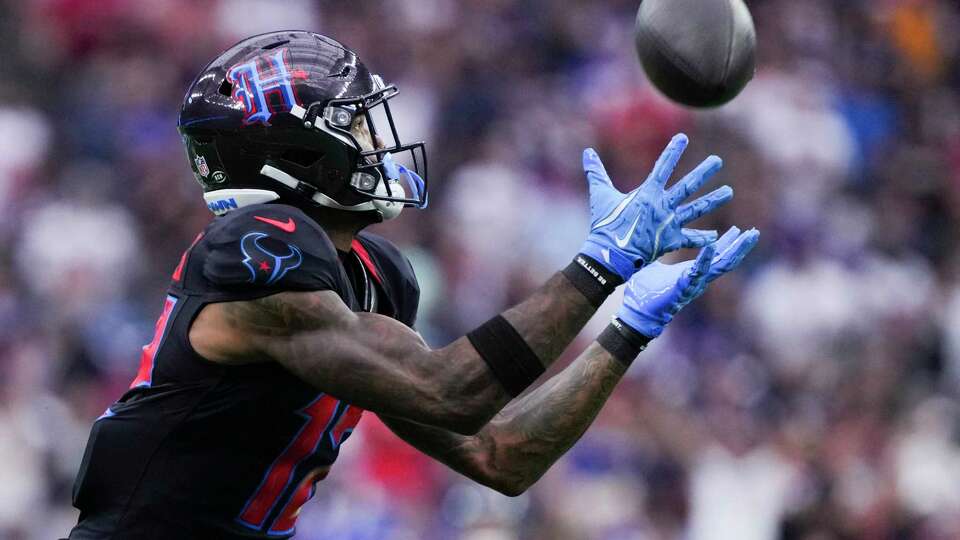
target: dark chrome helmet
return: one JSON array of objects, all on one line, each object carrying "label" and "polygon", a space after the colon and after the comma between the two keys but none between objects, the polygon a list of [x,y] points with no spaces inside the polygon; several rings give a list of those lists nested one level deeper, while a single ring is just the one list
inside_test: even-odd
[{"label": "dark chrome helmet", "polygon": [[424,143],[401,144],[388,102],[399,91],[368,70],[354,52],[333,39],[308,31],[282,31],[250,37],[227,50],[205,67],[191,85],[182,104],[178,125],[195,176],[203,187],[208,207],[218,215],[240,206],[276,200],[299,207],[321,206],[340,210],[375,213],[378,220],[394,218],[404,206],[425,207],[427,203],[426,156]]}]

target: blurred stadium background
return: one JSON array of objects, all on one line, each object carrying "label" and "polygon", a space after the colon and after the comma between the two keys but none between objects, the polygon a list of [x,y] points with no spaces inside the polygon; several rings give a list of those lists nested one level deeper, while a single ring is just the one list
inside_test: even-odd
[{"label": "blurred stadium background", "polygon": [[[765,236],[743,269],[722,280],[677,320],[643,357],[584,439],[527,494],[512,500],[473,485],[405,447],[368,414],[300,521],[298,539],[705,539],[960,538],[960,273],[960,32],[960,8],[954,0],[759,0],[750,2],[758,28],[760,55],[758,76],[734,103],[716,112],[691,112],[668,104],[645,84],[633,51],[632,26],[638,0],[418,0],[414,1],[20,0],[0,3],[0,539],[56,539],[75,522],[69,494],[91,421],[126,388],[136,368],[139,347],[148,340],[170,272],[183,249],[210,218],[174,130],[178,104],[193,75],[222,48],[252,33],[293,27],[322,31],[348,43],[403,91],[395,106],[404,135],[426,139],[431,158],[431,208],[380,228],[413,258],[424,290],[418,327],[433,345],[444,344],[522,296],[569,260],[586,232],[585,182],[579,169],[581,148],[594,144],[621,188],[641,181],[667,138],[681,129],[693,140],[681,167],[688,169],[711,151],[726,158],[721,177],[737,189],[737,199],[708,225],[758,226]],[[619,302],[613,299],[571,352],[584,348]]]}]

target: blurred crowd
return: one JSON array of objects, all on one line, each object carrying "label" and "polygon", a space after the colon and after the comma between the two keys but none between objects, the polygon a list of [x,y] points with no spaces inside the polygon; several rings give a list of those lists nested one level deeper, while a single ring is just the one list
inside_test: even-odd
[{"label": "blurred crowd", "polygon": [[[720,179],[736,188],[735,200],[701,227],[757,226],[764,235],[743,268],[717,282],[644,353],[586,436],[529,492],[512,500],[480,487],[415,453],[368,413],[301,518],[297,538],[535,540],[624,539],[960,539],[960,88],[960,8],[954,0],[750,0],[760,41],[757,77],[732,104],[714,111],[692,111],[669,104],[646,84],[633,50],[632,29],[638,0],[357,0],[0,0],[0,539],[27,540],[63,537],[77,518],[69,494],[91,423],[130,383],[179,255],[211,217],[192,176],[175,127],[179,103],[192,77],[223,48],[256,32],[299,27],[328,34],[356,49],[366,63],[402,89],[393,106],[403,136],[429,143],[431,208],[376,228],[401,246],[413,262],[423,290],[418,328],[432,345],[447,343],[526,294],[571,259],[587,231],[586,183],[580,170],[580,150],[594,145],[618,186],[627,190],[641,181],[671,134],[686,131],[692,142],[679,168],[688,170],[711,152],[726,160]],[[565,357],[574,357],[602,328],[620,300],[612,297]]]}]

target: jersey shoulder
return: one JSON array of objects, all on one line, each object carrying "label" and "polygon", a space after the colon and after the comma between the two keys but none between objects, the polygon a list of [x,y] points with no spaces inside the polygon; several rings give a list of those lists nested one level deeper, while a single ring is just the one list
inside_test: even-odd
[{"label": "jersey shoulder", "polygon": [[334,290],[344,295],[346,288],[346,277],[334,246],[322,228],[299,209],[287,205],[273,203],[249,206],[233,211],[215,219],[196,246],[194,258],[199,255],[198,267],[202,272],[203,280],[212,291],[232,293],[247,297],[255,297],[287,290]]},{"label": "jersey shoulder", "polygon": [[354,241],[354,249],[368,267],[372,265],[375,271],[375,277],[386,292],[393,307],[394,317],[410,327],[414,326],[419,302],[420,290],[418,281],[411,263],[392,242],[381,236],[367,232],[361,232]]}]

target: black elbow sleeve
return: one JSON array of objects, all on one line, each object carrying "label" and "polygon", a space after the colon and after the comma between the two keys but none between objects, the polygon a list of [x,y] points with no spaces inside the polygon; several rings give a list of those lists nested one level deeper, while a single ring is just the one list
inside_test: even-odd
[{"label": "black elbow sleeve", "polygon": [[490,369],[495,377],[504,387],[511,396],[516,397],[534,382],[545,370],[542,363],[530,346],[511,324],[502,315],[498,315],[467,334],[467,338]]}]

